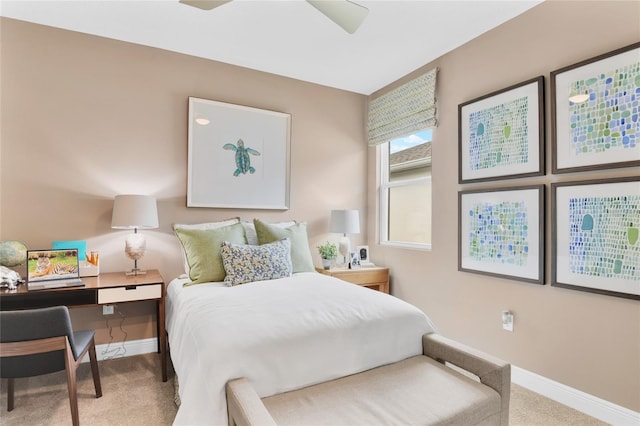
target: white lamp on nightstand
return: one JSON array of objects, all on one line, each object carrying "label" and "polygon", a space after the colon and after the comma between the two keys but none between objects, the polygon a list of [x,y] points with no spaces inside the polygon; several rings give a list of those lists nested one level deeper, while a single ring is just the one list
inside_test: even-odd
[{"label": "white lamp on nightstand", "polygon": [[128,194],[115,196],[112,219],[112,228],[119,229],[133,229],[134,233],[127,236],[125,244],[125,254],[134,261],[134,268],[126,275],[137,275],[147,273],[137,268],[137,260],[143,257],[146,247],[146,242],[144,236],[136,231],[139,229],[150,229],[159,227],[157,209],[157,203],[155,198],[147,195],[132,195]]},{"label": "white lamp on nightstand", "polygon": [[360,234],[359,211],[355,209],[345,210],[331,210],[330,232],[338,233],[342,233],[343,235],[339,242],[339,252],[344,258],[344,263],[348,265],[350,258],[351,245],[347,234]]}]

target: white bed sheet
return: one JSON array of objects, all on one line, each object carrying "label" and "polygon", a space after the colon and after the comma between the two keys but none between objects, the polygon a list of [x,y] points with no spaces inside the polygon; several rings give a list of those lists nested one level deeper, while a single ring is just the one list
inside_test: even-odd
[{"label": "white bed sheet", "polygon": [[248,378],[260,396],[264,397],[356,373],[422,353],[421,335],[435,331],[432,323],[424,313],[417,308],[394,297],[315,272],[295,274],[289,278],[250,283],[234,287],[213,283],[183,287],[184,279],[174,279],[167,289],[167,326],[172,361],[179,380],[180,407],[173,424],[202,424],[227,425],[225,385],[228,380],[239,377]]}]

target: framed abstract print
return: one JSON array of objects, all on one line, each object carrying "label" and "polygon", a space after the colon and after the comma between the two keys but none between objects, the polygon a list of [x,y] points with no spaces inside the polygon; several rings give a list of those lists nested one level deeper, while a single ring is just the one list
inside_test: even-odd
[{"label": "framed abstract print", "polygon": [[290,114],[189,97],[187,207],[205,207],[285,210],[289,208],[290,137],[291,118]]},{"label": "framed abstract print", "polygon": [[555,71],[551,73],[551,110],[553,143],[552,156],[552,173],[561,173],[634,166],[640,165],[640,42],[632,45],[581,62]]},{"label": "framed abstract print", "polygon": [[459,225],[458,261],[458,270],[540,284],[544,284],[544,185],[536,185],[501,189],[460,191],[458,219]]},{"label": "framed abstract print", "polygon": [[461,104],[458,108],[459,168],[459,183],[463,183],[544,175],[544,77],[540,76],[535,78]]},{"label": "framed abstract print", "polygon": [[552,276],[551,285],[561,287],[640,300],[640,177],[621,178],[552,184]]}]

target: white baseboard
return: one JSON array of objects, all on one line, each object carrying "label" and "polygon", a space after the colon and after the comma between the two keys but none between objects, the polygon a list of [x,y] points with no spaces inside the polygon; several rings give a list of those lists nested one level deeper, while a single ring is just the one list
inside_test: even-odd
[{"label": "white baseboard", "polygon": [[[109,344],[104,344],[96,345],[96,353],[98,361],[115,358],[125,357],[157,352],[157,338],[147,338],[149,339],[144,339],[122,342],[117,342]],[[81,362],[88,362],[89,359],[87,354]]]},{"label": "white baseboard", "polygon": [[636,425],[640,425],[640,413],[634,411],[578,390],[515,366],[512,365],[512,382],[586,414],[612,425],[627,426]]}]

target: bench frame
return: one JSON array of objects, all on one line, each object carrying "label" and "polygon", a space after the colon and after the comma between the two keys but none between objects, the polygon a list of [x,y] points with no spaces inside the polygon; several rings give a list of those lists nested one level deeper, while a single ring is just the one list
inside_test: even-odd
[{"label": "bench frame", "polygon": [[[443,364],[451,364],[478,377],[481,383],[493,389],[500,395],[501,405],[500,425],[508,426],[511,375],[510,364],[470,347],[437,334],[433,333],[423,335],[423,354]],[[229,381],[226,386],[227,403],[230,426],[276,426],[275,421],[248,380],[243,377]]]}]

